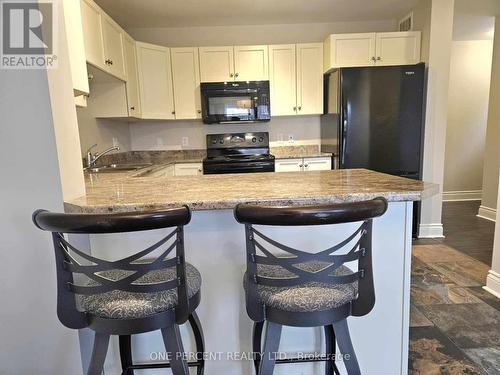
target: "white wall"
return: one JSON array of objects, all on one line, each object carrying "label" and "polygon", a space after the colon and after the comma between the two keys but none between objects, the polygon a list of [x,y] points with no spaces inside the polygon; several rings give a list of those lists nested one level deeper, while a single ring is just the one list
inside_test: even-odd
[{"label": "white wall", "polygon": [[0,373],[5,374],[32,374],[49,375],[78,374],[82,371],[77,331],[67,329],[59,323],[56,313],[56,289],[54,255],[50,235],[35,228],[31,221],[31,214],[37,207],[62,212],[63,193],[60,178],[56,141],[48,89],[47,73],[42,70],[27,71],[0,70],[0,111],[1,115],[0,138],[0,157],[3,161],[1,169],[0,190],[0,293],[2,304],[0,311]]},{"label": "white wall", "polygon": [[[150,150],[173,149],[206,149],[206,134],[226,133],[256,131],[265,131],[270,133],[270,139],[273,144],[278,144],[278,138],[281,133],[283,141],[282,145],[305,144],[319,144],[320,132],[320,116],[302,116],[298,117],[277,117],[268,122],[260,124],[234,125],[207,125],[199,121],[138,122],[130,125],[131,143],[132,150]],[[182,137],[188,137],[190,144],[186,147],[182,147]],[[288,143],[288,135],[292,135],[294,139],[294,143]]]},{"label": "white wall", "polygon": [[497,104],[500,103],[500,16],[496,19],[494,44],[490,96],[490,103],[486,136],[486,141],[483,176],[483,195],[479,215],[495,220],[495,212],[497,205],[497,197],[499,185],[498,179],[500,164],[500,106]]},{"label": "white wall", "polygon": [[1,168],[0,189],[0,295],[2,302],[0,313],[0,374],[38,374],[45,375],[80,374],[82,369],[77,331],[65,328],[58,320],[56,312],[56,277],[53,246],[50,234],[39,230],[32,224],[31,215],[35,209],[42,208],[63,212],[63,198],[70,198],[83,192],[83,175],[80,162],[76,170],[74,166],[79,160],[79,148],[76,113],[72,104],[73,97],[61,2],[54,2],[58,7],[58,22],[57,37],[59,66],[48,74],[45,70],[0,70],[0,158],[4,161]]},{"label": "white wall", "polygon": [[120,149],[120,151],[129,151],[131,147],[129,124],[125,121],[102,119],[95,118],[95,113],[90,105],[89,107],[77,108],[78,124],[81,147],[81,155],[85,156],[86,150],[94,144],[99,145],[93,149],[93,152],[105,150],[113,145],[113,138],[115,138]]},{"label": "white wall", "polygon": [[80,154],[80,143],[77,119],[73,96],[72,75],[69,60],[68,42],[66,37],[64,15],[62,1],[54,2],[54,6],[57,6],[57,25],[58,27],[54,43],[57,43],[57,48],[58,64],[57,69],[51,69],[47,71],[47,75],[49,88],[50,104],[52,111],[54,129],[55,133],[61,181],[63,192],[63,199],[68,200],[73,199],[81,196],[85,194],[85,186]]},{"label": "white wall", "polygon": [[430,19],[428,10],[430,0],[425,0],[419,5],[423,19],[419,20],[418,24],[424,26],[424,38],[429,37],[428,58],[424,49],[424,55],[427,60],[427,91],[425,125],[423,169],[423,179],[428,182],[432,182],[440,185],[440,192],[431,198],[425,199],[422,203],[419,237],[443,237],[443,230],[441,217],[442,205],[442,192],[444,172],[445,148],[448,105],[449,76],[454,12],[454,0],[433,0],[430,5]]},{"label": "white wall", "polygon": [[420,0],[417,6],[413,9],[414,25],[414,30],[418,30],[421,31],[421,57],[422,61],[428,64],[429,60],[430,36],[431,16],[432,4],[432,0]]},{"label": "white wall", "polygon": [[481,196],[483,173],[483,160],[485,144],[489,97],[493,40],[472,40],[470,41],[453,41],[452,46],[450,73],[448,115],[448,121],[446,133],[446,142],[444,180],[445,199],[475,198],[480,200]]},{"label": "white wall", "polygon": [[500,298],[500,190],[499,192],[497,202],[496,221],[494,238],[494,242],[492,260],[492,264],[491,269],[488,274],[485,289],[499,298]]}]

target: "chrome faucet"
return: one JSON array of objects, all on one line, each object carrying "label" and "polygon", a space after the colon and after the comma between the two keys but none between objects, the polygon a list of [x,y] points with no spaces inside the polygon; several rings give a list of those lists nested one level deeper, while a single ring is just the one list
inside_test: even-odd
[{"label": "chrome faucet", "polygon": [[118,151],[121,149],[117,146],[115,146],[111,147],[100,153],[98,153],[92,154],[91,150],[98,145],[96,144],[95,144],[89,148],[86,153],[86,169],[92,168],[100,157],[114,150]]}]

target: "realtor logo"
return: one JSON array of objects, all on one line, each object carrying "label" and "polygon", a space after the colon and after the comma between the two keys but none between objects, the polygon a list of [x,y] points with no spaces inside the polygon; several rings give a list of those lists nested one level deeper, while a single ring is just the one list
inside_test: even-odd
[{"label": "realtor logo", "polygon": [[1,20],[2,26],[1,30],[2,34],[1,39],[2,44],[1,49],[1,67],[8,69],[36,69],[53,68],[58,57],[54,53],[54,32],[55,26],[54,3],[45,1],[44,2],[30,1],[19,2],[13,1],[1,1]]}]

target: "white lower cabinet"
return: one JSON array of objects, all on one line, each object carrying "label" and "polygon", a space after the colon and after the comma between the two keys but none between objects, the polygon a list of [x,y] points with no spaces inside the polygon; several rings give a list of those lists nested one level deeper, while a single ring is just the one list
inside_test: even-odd
[{"label": "white lower cabinet", "polygon": [[331,170],[331,157],[310,157],[308,158],[279,159],[275,159],[275,172],[294,172],[306,171]]},{"label": "white lower cabinet", "polygon": [[331,170],[332,166],[332,161],[331,157],[315,157],[311,158],[304,158],[303,161],[304,159],[303,167],[305,171]]},{"label": "white lower cabinet", "polygon": [[149,177],[165,177],[174,176],[175,174],[175,167],[172,163],[172,165],[168,165],[168,166],[152,172],[148,172],[147,175]]},{"label": "white lower cabinet", "polygon": [[291,172],[302,171],[303,163],[303,159],[301,158],[297,158],[299,159],[276,159],[275,162],[275,172]]},{"label": "white lower cabinet", "polygon": [[183,176],[191,176],[204,174],[203,173],[202,163],[175,163],[167,166],[147,173],[146,175],[149,177],[160,177]]},{"label": "white lower cabinet", "polygon": [[201,175],[203,174],[203,170],[202,163],[177,163],[179,164],[175,164],[175,176],[186,176]]}]

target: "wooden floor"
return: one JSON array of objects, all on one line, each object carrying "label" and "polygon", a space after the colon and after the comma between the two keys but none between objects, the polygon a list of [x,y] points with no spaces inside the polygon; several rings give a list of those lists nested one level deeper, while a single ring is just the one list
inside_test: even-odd
[{"label": "wooden floor", "polygon": [[452,375],[467,374],[500,375],[500,300],[482,289],[490,266],[493,244],[494,223],[475,217],[479,206],[478,202],[454,202],[443,204],[443,221],[446,238],[438,240],[419,240],[414,242],[412,266],[409,365],[409,375]]},{"label": "wooden floor", "polygon": [[493,245],[494,229],[495,223],[488,220],[476,217],[481,201],[466,201],[464,202],[444,202],[442,217],[445,239],[428,239],[415,241],[414,244],[445,244],[474,258],[490,266],[491,264]]}]

